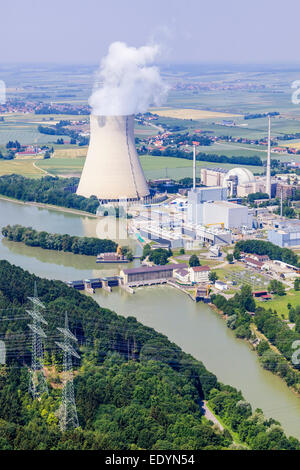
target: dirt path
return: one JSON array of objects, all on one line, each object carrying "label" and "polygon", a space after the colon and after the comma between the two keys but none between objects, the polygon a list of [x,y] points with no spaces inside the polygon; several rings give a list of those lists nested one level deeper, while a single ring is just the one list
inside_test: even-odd
[{"label": "dirt path", "polygon": [[55,175],[52,174],[36,165],[36,164],[35,160],[33,163],[33,167],[38,170],[42,172],[44,174],[48,176],[50,176],[54,177]]},{"label": "dirt path", "polygon": [[202,401],[200,405],[203,411],[203,414],[207,420],[211,421],[218,426],[221,431],[225,430],[224,429],[224,428],[221,423],[220,423],[216,417],[210,410],[207,405],[207,403],[206,401]]}]

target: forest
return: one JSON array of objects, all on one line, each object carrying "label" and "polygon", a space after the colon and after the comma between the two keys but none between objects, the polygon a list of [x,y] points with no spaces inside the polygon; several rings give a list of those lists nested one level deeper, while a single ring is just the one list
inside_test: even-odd
[{"label": "forest", "polygon": [[[45,449],[120,449],[127,450],[150,449],[170,450],[175,449],[252,449],[269,450],[277,449],[300,450],[300,442],[292,437],[287,438],[278,422],[265,418],[260,410],[253,411],[240,392],[229,386],[221,384],[203,365],[155,330],[144,326],[132,317],[122,317],[107,309],[102,308],[89,297],[69,288],[63,282],[41,279],[5,261],[0,261],[0,338],[5,341],[7,352],[6,365],[0,366],[0,449],[40,450]],[[57,328],[63,325],[65,310],[69,315],[69,327],[78,340],[77,350],[82,358],[74,359],[75,379],[75,392],[80,428],[60,432],[57,415],[61,394],[61,354],[56,346]],[[40,299],[45,305],[44,316],[48,323],[45,327],[47,338],[45,345],[45,367],[49,384],[49,395],[44,394],[40,400],[31,398],[28,392],[28,379],[31,356],[27,309],[29,304],[28,297],[32,295],[35,281]],[[202,416],[199,401],[205,400],[226,426],[223,432]]]},{"label": "forest", "polygon": [[105,239],[100,239],[92,237],[86,237],[72,236],[68,234],[54,234],[43,231],[39,232],[30,227],[15,225],[11,226],[9,225],[2,228],[2,235],[10,241],[21,242],[29,246],[40,247],[45,249],[68,252],[85,255],[96,256],[101,253],[112,252],[116,252],[117,250],[118,244],[111,240]]},{"label": "forest", "polygon": [[47,176],[40,179],[33,179],[24,177],[20,175],[5,175],[0,177],[0,194],[9,197],[28,202],[35,202],[54,205],[69,208],[80,210],[94,214],[96,213],[99,205],[98,199],[94,196],[87,198],[75,194],[69,191],[70,187],[78,185],[78,178],[62,178]]}]

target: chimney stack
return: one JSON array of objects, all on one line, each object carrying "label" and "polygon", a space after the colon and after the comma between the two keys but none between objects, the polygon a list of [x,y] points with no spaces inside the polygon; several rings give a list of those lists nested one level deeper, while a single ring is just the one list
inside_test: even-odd
[{"label": "chimney stack", "polygon": [[268,146],[267,161],[266,180],[266,192],[271,200],[271,118],[269,114],[268,119]]},{"label": "chimney stack", "polygon": [[193,148],[193,189],[197,188],[196,187],[196,147],[194,143]]}]

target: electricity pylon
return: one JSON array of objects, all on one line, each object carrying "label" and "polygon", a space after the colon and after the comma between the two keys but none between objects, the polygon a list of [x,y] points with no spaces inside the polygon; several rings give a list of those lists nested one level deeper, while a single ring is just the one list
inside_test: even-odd
[{"label": "electricity pylon", "polygon": [[62,333],[64,337],[63,343],[57,342],[56,343],[63,351],[63,386],[61,407],[59,411],[60,425],[61,432],[79,427],[78,417],[77,412],[74,394],[73,374],[72,365],[72,357],[81,358],[71,345],[71,340],[77,342],[77,338],[72,333],[69,329],[68,322],[68,317],[66,312],[65,317],[65,328],[56,328]]},{"label": "electricity pylon", "polygon": [[39,299],[37,293],[37,286],[35,281],[34,288],[34,297],[27,297],[33,304],[32,310],[25,310],[32,317],[33,321],[32,323],[28,325],[32,332],[32,356],[29,387],[29,393],[31,393],[34,398],[39,398],[44,393],[48,393],[48,388],[44,368],[43,345],[42,338],[46,339],[46,335],[42,329],[41,324],[47,325],[48,323],[43,317],[40,310],[45,309],[44,304]]}]

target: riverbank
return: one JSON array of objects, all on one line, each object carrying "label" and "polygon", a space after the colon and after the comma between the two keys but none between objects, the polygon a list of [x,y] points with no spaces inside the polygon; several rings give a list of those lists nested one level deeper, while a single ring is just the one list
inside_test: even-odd
[{"label": "riverbank", "polygon": [[68,208],[61,206],[57,206],[49,204],[41,203],[30,201],[23,201],[5,196],[0,195],[0,200],[2,200],[18,204],[37,207],[50,210],[54,210],[60,212],[70,213],[75,215],[91,217],[92,218],[98,218],[100,217],[95,214],[75,209]]},{"label": "riverbank", "polygon": [[[263,340],[267,342],[270,349],[278,355],[286,364],[289,369],[294,372],[298,372],[298,370],[293,368],[289,362],[282,354],[277,347],[273,345],[265,335],[261,332],[259,330],[255,324],[251,322],[251,331],[256,337],[259,341]],[[277,373],[272,371],[274,370],[266,369],[281,380],[296,396],[300,398],[300,392],[292,386],[287,383],[286,380]],[[225,320],[227,319],[227,315],[221,310],[216,307],[213,303],[209,303],[209,306]],[[258,353],[257,349],[251,341],[246,338],[242,339],[247,343],[256,354],[259,360],[260,356]],[[262,368],[264,366],[261,364]]]}]

